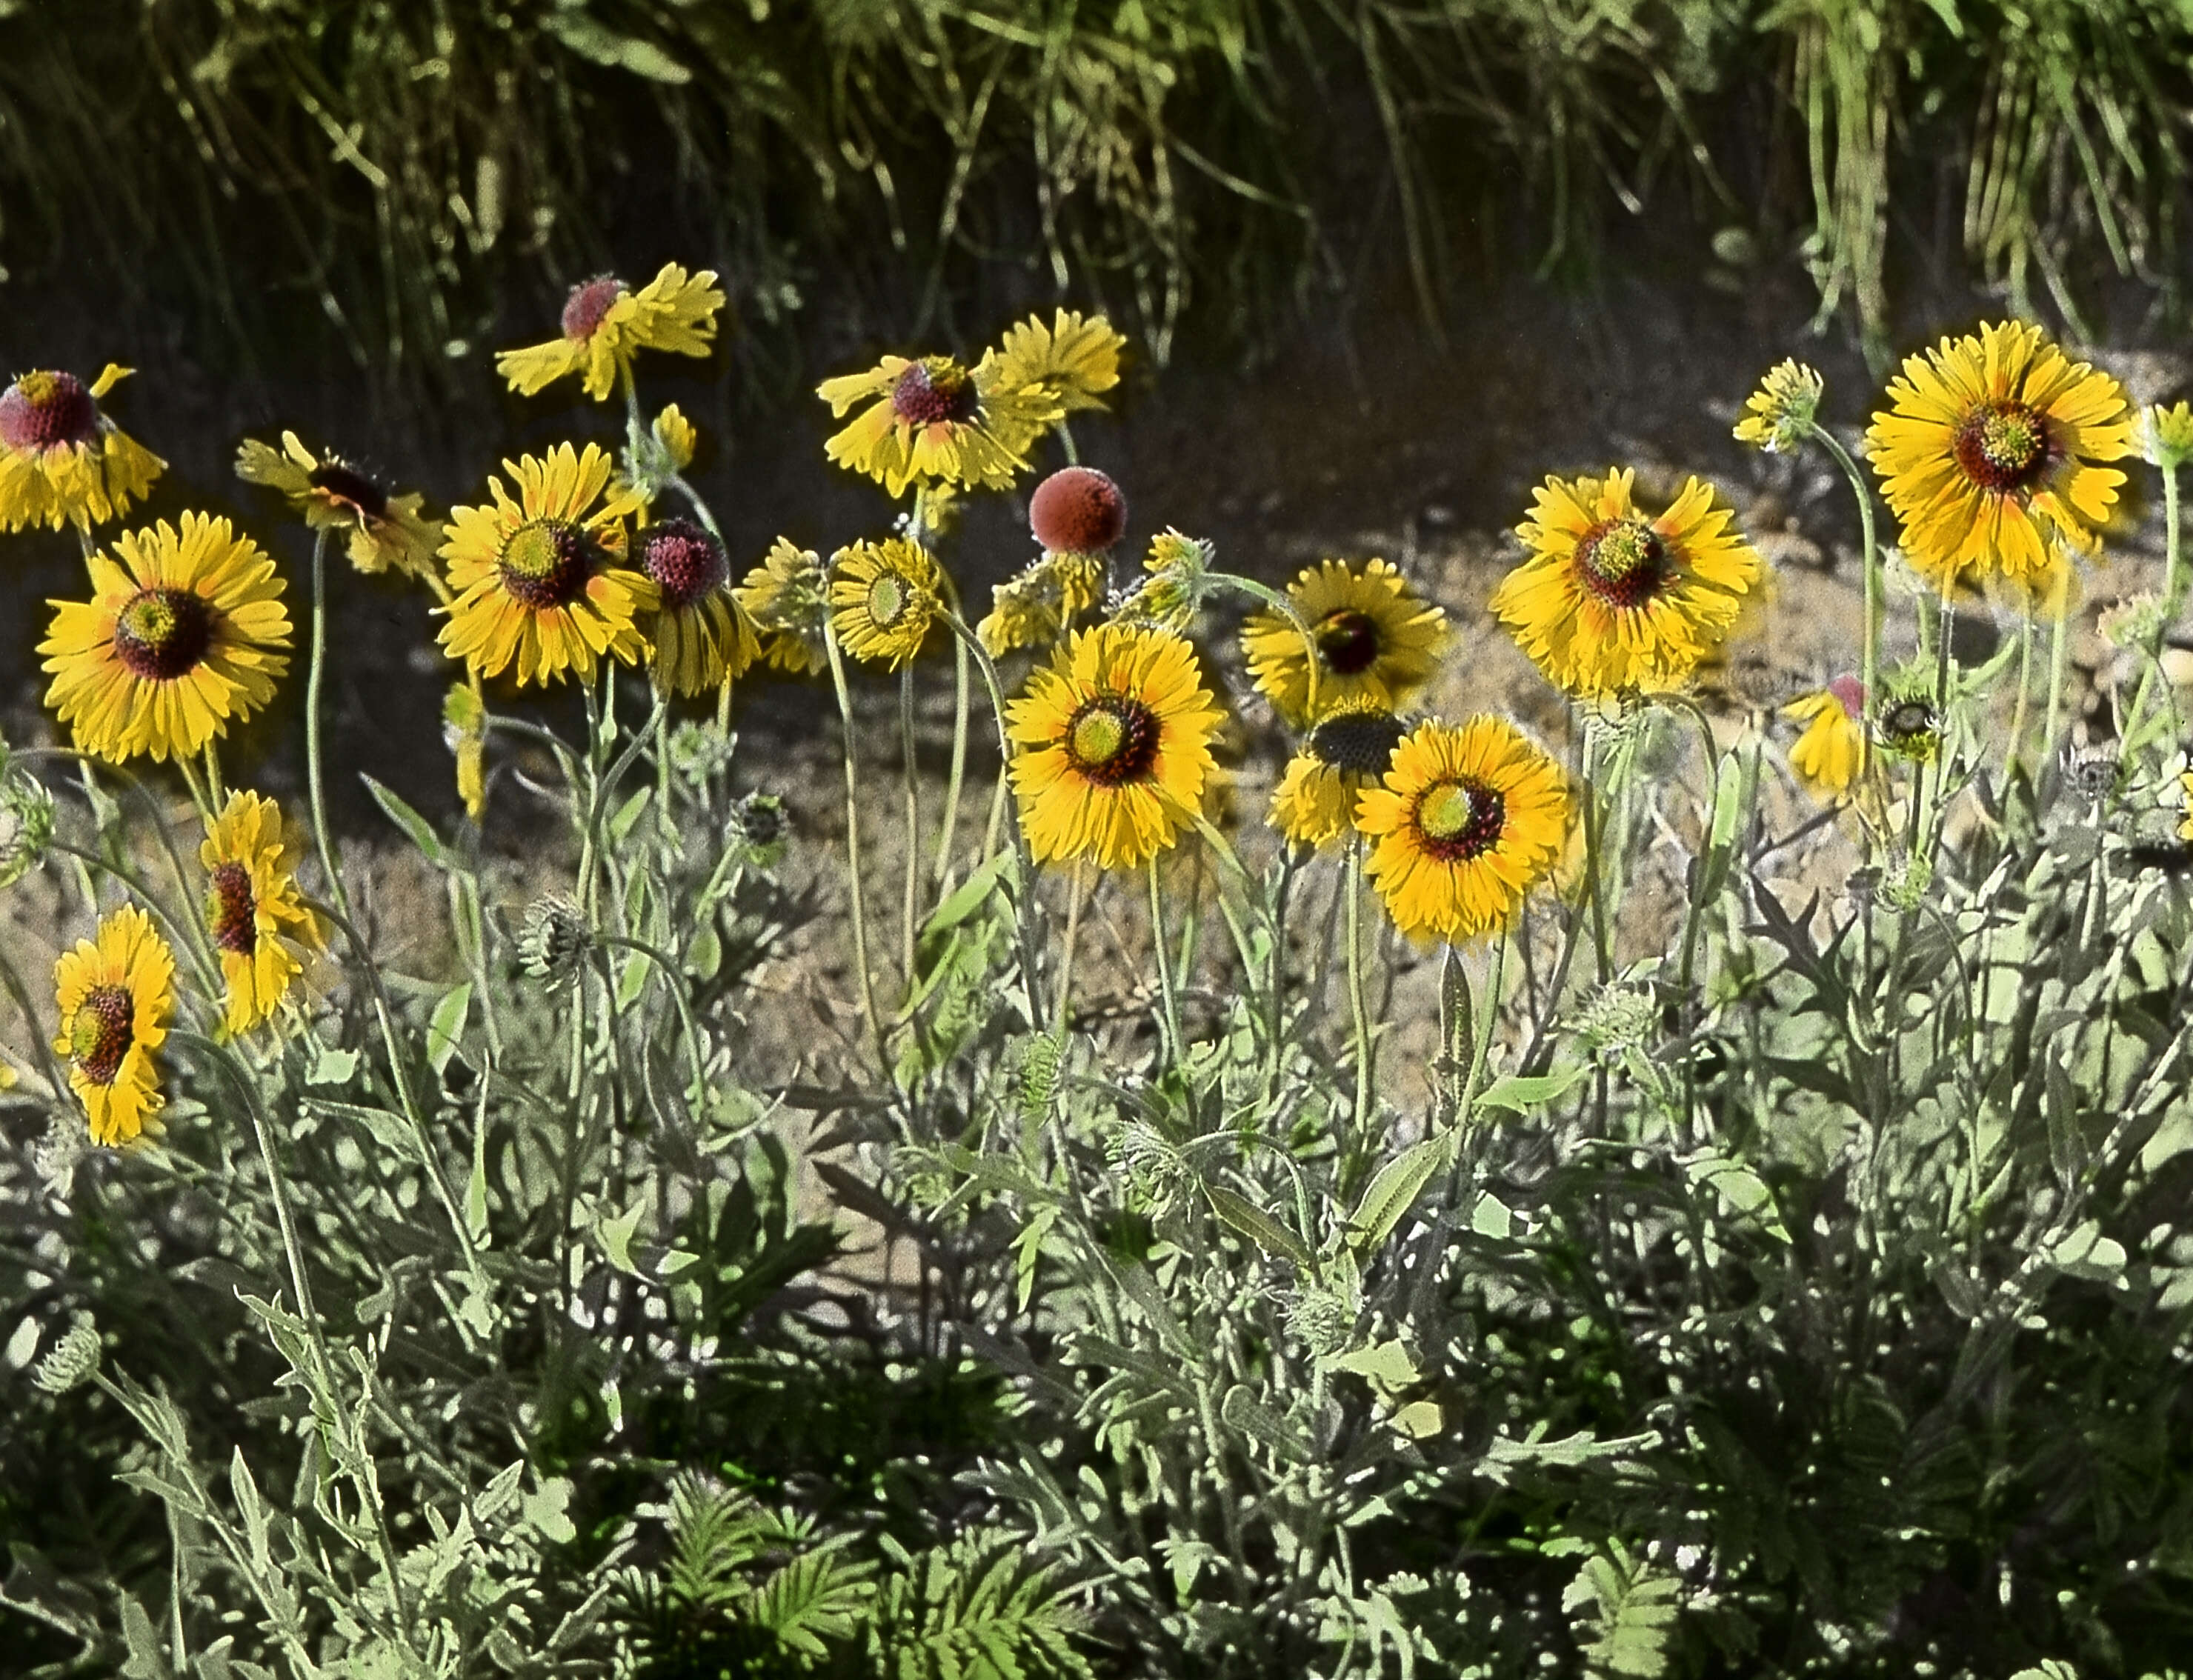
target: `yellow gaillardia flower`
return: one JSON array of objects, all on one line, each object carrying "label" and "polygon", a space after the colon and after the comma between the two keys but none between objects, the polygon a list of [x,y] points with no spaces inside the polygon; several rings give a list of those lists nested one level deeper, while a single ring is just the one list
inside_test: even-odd
[{"label": "yellow gaillardia flower", "polygon": [[795,675],[817,674],[829,669],[824,626],[829,614],[827,575],[820,555],[814,551],[802,549],[780,535],[760,565],[752,569],[736,592],[738,601],[764,638],[761,654],[772,667]]},{"label": "yellow gaillardia flower", "polygon": [[746,671],[760,649],[754,626],[729,587],[729,561],[720,543],[704,528],[681,517],[649,526],[637,540],[640,567],[659,592],[660,609],[652,624],[653,671],[656,685],[666,693],[689,696],[713,691]]},{"label": "yellow gaillardia flower", "polygon": [[312,529],[346,531],[348,558],[360,572],[372,574],[392,570],[422,578],[431,572],[441,529],[421,517],[422,497],[417,492],[396,496],[334,453],[312,454],[293,432],[284,431],[280,451],[258,440],[246,440],[240,447],[235,469],[242,479],[276,489],[287,498]]},{"label": "yellow gaillardia flower", "polygon": [[1887,391],[1892,409],[1875,414],[1865,443],[1887,501],[1902,523],[1903,552],[1916,570],[1944,590],[1967,568],[2025,580],[2048,569],[2052,536],[2081,552],[2093,553],[2125,474],[2091,463],[2121,459],[2133,451],[2134,419],[2121,386],[2107,374],[2068,359],[2035,325],[2010,323],[1984,326],[1978,333],[1909,357]]},{"label": "yellow gaillardia flower", "polygon": [[1789,764],[1800,783],[1812,797],[1825,803],[1845,796],[1856,779],[1864,756],[1866,698],[1863,686],[1855,677],[1839,676],[1825,688],[1799,695],[1782,708],[1783,715],[1806,726],[1789,751]]},{"label": "yellow gaillardia flower", "polygon": [[1358,796],[1365,789],[1377,785],[1389,768],[1394,750],[1407,730],[1391,711],[1359,706],[1331,713],[1311,732],[1287,766],[1272,798],[1270,820],[1294,846],[1308,849],[1326,848],[1352,829]]},{"label": "yellow gaillardia flower", "polygon": [[1010,771],[1027,837],[1038,862],[1089,858],[1105,869],[1139,866],[1172,845],[1180,830],[1193,822],[1215,768],[1210,744],[1224,717],[1204,687],[1190,644],[1177,636],[1123,626],[1104,625],[1077,633],[1030,677],[1027,694],[1007,706],[1008,734],[1016,745]]},{"label": "yellow gaillardia flower", "polygon": [[295,849],[285,839],[281,813],[274,801],[241,789],[231,794],[201,847],[201,859],[210,877],[205,906],[206,926],[227,987],[223,1021],[230,1034],[243,1034],[269,1019],[302,969],[304,955],[325,947],[319,920],[306,906],[294,878]]},{"label": "yellow gaillardia flower", "polygon": [[1814,429],[1817,408],[1824,392],[1824,379],[1814,369],[1789,358],[1770,369],[1747,402],[1744,413],[1733,429],[1734,438],[1771,453],[1785,453],[1796,448]]},{"label": "yellow gaillardia flower", "polygon": [[1125,339],[1102,317],[1087,317],[1060,308],[1048,328],[1034,316],[1005,332],[995,353],[999,381],[1006,388],[1039,392],[1044,401],[1056,407],[1062,414],[1105,407],[1098,396],[1118,385],[1119,353]]},{"label": "yellow gaillardia flower", "polygon": [[1633,471],[1623,468],[1603,478],[1549,479],[1535,492],[1532,517],[1517,529],[1532,556],[1503,580],[1491,598],[1490,609],[1549,679],[1572,696],[1597,699],[1627,690],[1663,691],[1680,686],[1729,633],[1746,594],[1762,579],[1762,563],[1705,483],[1692,477],[1663,515],[1649,518],[1632,501]]},{"label": "yellow gaillardia flower", "polygon": [[117,538],[112,554],[95,553],[89,562],[94,596],[89,603],[52,602],[56,615],[39,650],[54,680],[45,697],[83,751],[117,762],[142,754],[159,760],[194,755],[227,728],[266,703],[288,666],[291,626],[272,562],[250,539],[234,536],[227,519],[186,512],[179,531],[164,522]]},{"label": "yellow gaillardia flower", "polygon": [[100,410],[97,402],[130,372],[110,363],[90,387],[65,371],[37,370],[21,374],[0,394],[0,529],[12,531],[42,523],[57,530],[67,521],[83,529],[123,515],[133,500],[142,500],[166,464],[118,429]]},{"label": "yellow gaillardia flower", "polygon": [[[1374,557],[1360,569],[1333,558],[1304,569],[1289,586],[1288,595],[1310,630],[1318,658],[1314,703],[1320,715],[1336,706],[1362,704],[1390,709],[1414,693],[1431,676],[1447,633],[1445,612],[1417,595],[1391,563]],[[1281,613],[1268,610],[1251,615],[1244,626],[1243,643],[1251,677],[1284,720],[1297,729],[1308,724],[1312,704],[1309,654],[1296,626]]]},{"label": "yellow gaillardia flower", "polygon": [[833,626],[841,645],[856,658],[898,669],[908,663],[918,653],[936,618],[942,579],[936,561],[922,546],[900,537],[880,543],[857,542],[833,556],[834,575],[828,590]]},{"label": "yellow gaillardia flower", "polygon": [[1003,489],[1026,467],[1026,450],[1062,414],[1061,406],[1039,385],[1015,388],[1004,384],[993,353],[971,370],[949,357],[935,355],[914,360],[889,355],[867,372],[825,380],[816,392],[840,418],[857,404],[868,404],[824,446],[830,460],[879,481],[895,498],[918,482]]},{"label": "yellow gaillardia flower", "polygon": [[696,357],[707,356],[716,331],[715,315],[727,300],[712,270],[691,273],[673,262],[637,293],[616,276],[598,276],[571,289],[561,317],[563,337],[544,344],[499,353],[496,370],[518,394],[531,396],[561,377],[582,373],[584,391],[595,401],[607,400],[620,379],[628,374],[640,349],[652,349]]},{"label": "yellow gaillardia flower", "polygon": [[68,1080],[86,1109],[90,1137],[98,1146],[112,1147],[130,1144],[147,1130],[158,1131],[157,1111],[164,1106],[155,1054],[164,1042],[174,1005],[172,952],[142,908],[127,905],[100,921],[95,940],[83,940],[57,961],[54,972],[60,1025],[54,1049],[69,1060]]},{"label": "yellow gaillardia flower", "polygon": [[440,640],[444,651],[487,677],[514,667],[518,683],[544,683],[569,673],[587,681],[604,655],[636,664],[647,651],[635,620],[657,606],[657,588],[646,576],[619,564],[627,543],[622,519],[636,505],[627,494],[594,507],[610,478],[610,458],[591,443],[581,455],[567,443],[556,446],[544,460],[528,455],[503,464],[520,493],[514,500],[498,477],[489,481],[494,505],[455,508],[442,550],[453,595]]},{"label": "yellow gaillardia flower", "polygon": [[979,641],[993,658],[1019,649],[1049,645],[1056,642],[1074,617],[1094,608],[1102,596],[1105,564],[1101,556],[1077,551],[1048,552],[1006,582],[993,586],[993,607],[976,628]]},{"label": "yellow gaillardia flower", "polygon": [[1359,795],[1354,820],[1371,843],[1366,869],[1396,927],[1415,940],[1457,943],[1509,925],[1532,889],[1553,871],[1569,835],[1572,802],[1561,768],[1504,719],[1480,715],[1456,728],[1434,720],[1420,724],[1395,746],[1383,781]]}]

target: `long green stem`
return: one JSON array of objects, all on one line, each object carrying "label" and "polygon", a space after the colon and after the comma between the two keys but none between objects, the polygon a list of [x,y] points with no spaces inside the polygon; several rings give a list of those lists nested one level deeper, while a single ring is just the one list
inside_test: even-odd
[{"label": "long green stem", "polygon": [[823,637],[843,728],[843,760],[846,809],[848,867],[851,927],[861,1005],[879,1061],[885,1060],[885,1035],[875,1000],[867,943],[859,834],[859,789],[856,756],[856,729],[844,664],[833,626],[824,619]]},{"label": "long green stem", "polygon": [[2063,705],[2069,654],[2068,622],[2070,595],[2067,587],[2058,598],[2053,622],[2043,763],[2055,757],[2061,739]]},{"label": "long green stem", "polygon": [[2016,694],[2005,757],[2004,769],[2006,779],[2015,771],[2022,756],[2030,695],[2035,634],[2030,620],[2022,620],[2019,627],[2020,644]]},{"label": "long green stem", "polygon": [[1613,970],[1612,946],[1606,910],[1602,860],[1603,829],[1596,748],[1592,731],[1587,726],[1584,735],[1582,797],[1589,895],[1593,935],[1600,980],[1603,984],[1612,980]]},{"label": "long green stem", "polygon": [[[965,620],[948,608],[942,615],[975,662],[992,704],[1001,756],[999,777],[990,819],[993,831],[1002,822],[1010,830],[1020,874],[1022,899],[1016,920],[1030,1030],[1039,1030],[1045,1014],[1041,1002],[1034,940],[1036,867],[1023,826],[1005,810],[1014,748],[1007,722],[1005,701],[995,665]],[[985,860],[993,848],[986,841]]]},{"label": "long green stem", "polygon": [[910,664],[901,671],[899,705],[904,792],[906,837],[902,913],[902,965],[905,991],[910,995],[916,986],[916,929],[918,884],[921,873],[921,838],[913,671]]},{"label": "long green stem", "polygon": [[325,660],[326,630],[325,557],[329,538],[328,527],[316,531],[312,560],[313,600],[312,642],[306,698],[308,796],[316,844],[332,902],[346,919],[353,913],[337,863],[326,814],[321,732],[321,700]]},{"label": "long green stem", "polygon": [[965,644],[954,637],[954,720],[950,763],[932,871],[932,889],[942,894],[951,875],[961,792],[965,782],[971,708],[971,661]]},{"label": "long green stem", "polygon": [[1177,1068],[1183,1064],[1185,1049],[1180,1023],[1170,957],[1167,951],[1159,855],[1153,854],[1146,864],[1152,931],[1152,944],[1160,995],[1163,1028],[1168,1060]]},{"label": "long green stem", "polygon": [[[1850,483],[1858,507],[1862,527],[1864,613],[1861,683],[1864,706],[1870,710],[1877,702],[1877,683],[1882,625],[1881,569],[1872,494],[1855,460],[1827,428],[1816,426],[1812,433],[1835,459]],[[1870,748],[1869,736],[1862,735],[1859,751],[1862,769]]]},{"label": "long green stem", "polygon": [[1079,923],[1088,890],[1086,860],[1077,862],[1071,886],[1068,911],[1056,998],[1056,1035],[1062,1041],[1070,1026],[1070,997]]},{"label": "long green stem", "polygon": [[2134,700],[2119,734],[2123,746],[2133,747],[2150,692],[2160,674],[2163,645],[2183,607],[2187,586],[2181,551],[2178,465],[2173,461],[2163,469],[2166,557],[2165,583],[2161,614]]},{"label": "long green stem", "polygon": [[1347,976],[1355,1061],[1351,1131],[1354,1146],[1360,1148],[1368,1130],[1374,1077],[1373,1039],[1366,992],[1361,901],[1365,891],[1363,842],[1360,833],[1350,832],[1345,867]]}]

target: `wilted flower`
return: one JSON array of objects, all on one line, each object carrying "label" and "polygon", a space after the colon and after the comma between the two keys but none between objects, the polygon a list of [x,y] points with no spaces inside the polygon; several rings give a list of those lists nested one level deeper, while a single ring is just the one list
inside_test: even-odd
[{"label": "wilted flower", "polygon": [[594,944],[593,933],[577,904],[561,894],[543,894],[528,906],[518,943],[519,961],[527,974],[559,990],[577,977],[583,958]]},{"label": "wilted flower", "polygon": [[54,834],[56,806],[50,793],[38,779],[11,768],[0,767],[0,890],[14,885],[43,860]]},{"label": "wilted flower", "polygon": [[1216,549],[1207,540],[1191,538],[1170,527],[1153,540],[1145,563],[1146,575],[1137,585],[1110,604],[1110,615],[1116,619],[1181,633],[1188,628],[1213,586],[1211,576]]},{"label": "wilted flower", "polygon": [[396,495],[353,464],[327,450],[314,454],[291,431],[283,431],[280,450],[256,439],[246,440],[239,449],[235,469],[241,478],[278,490],[313,530],[347,531],[346,551],[353,565],[363,573],[375,574],[392,569],[419,577],[432,574],[441,528],[421,517],[422,497],[417,493]]},{"label": "wilted flower", "polygon": [[719,729],[711,722],[685,721],[673,729],[667,745],[673,770],[690,783],[700,785],[728,769],[734,759],[736,735]]},{"label": "wilted flower", "polygon": [[1791,359],[1778,364],[1762,378],[1760,386],[1746,402],[1745,412],[1732,431],[1737,440],[1772,453],[1789,452],[1802,442],[1814,430],[1816,412],[1824,388],[1822,376],[1812,368]]},{"label": "wilted flower", "polygon": [[1343,1351],[1359,1314],[1359,1303],[1352,1294],[1327,1284],[1306,1287],[1289,1299],[1285,1310],[1286,1329],[1314,1357],[1326,1357]]},{"label": "wilted flower", "polygon": [[2150,463],[2170,471],[2193,454],[2193,408],[2183,400],[2167,409],[2159,404],[2151,407],[2144,414],[2144,454]]},{"label": "wilted flower", "polygon": [[795,674],[819,672],[829,668],[824,627],[829,611],[825,569],[818,552],[801,549],[781,535],[771,546],[762,565],[753,569],[736,592],[739,602],[764,638],[761,652],[770,666]]},{"label": "wilted flower", "polygon": [[93,1379],[100,1363],[101,1344],[95,1321],[89,1312],[77,1314],[70,1327],[32,1371],[32,1382],[45,1393],[58,1397],[70,1392]]},{"label": "wilted flower", "polygon": [[1847,793],[1857,775],[1863,753],[1865,695],[1862,683],[1847,674],[1834,680],[1826,688],[1801,695],[1782,708],[1784,715],[1807,725],[1789,754],[1791,769],[1809,795],[1825,803]]},{"label": "wilted flower", "polygon": [[2105,642],[2120,649],[2142,650],[2152,647],[2167,626],[2162,601],[2151,592],[2142,592],[2104,610],[2099,616],[2098,627]]},{"label": "wilted flower", "polygon": [[1129,1120],[1110,1140],[1106,1151],[1114,1169],[1124,1177],[1133,1193],[1153,1212],[1161,1211],[1192,1191],[1195,1182],[1194,1170],[1179,1150],[1159,1131],[1145,1120]]},{"label": "wilted flower", "polygon": [[498,353],[495,369],[513,391],[530,397],[565,375],[581,374],[586,394],[597,401],[608,400],[621,376],[628,373],[640,349],[654,349],[697,357],[707,356],[716,332],[715,315],[727,300],[713,270],[692,273],[672,262],[637,293],[614,275],[598,276],[570,289],[561,317],[562,337],[542,344]]},{"label": "wilted flower", "polygon": [[1589,1054],[1605,1060],[1616,1060],[1644,1050],[1658,1035],[1659,1011],[1647,988],[1619,981],[1602,987],[1584,1003],[1568,1023]]},{"label": "wilted flower", "polygon": [[2076,796],[2093,803],[2105,799],[2116,788],[2121,766],[2117,752],[2108,747],[2074,747],[2067,745],[2061,757],[2064,783]]}]

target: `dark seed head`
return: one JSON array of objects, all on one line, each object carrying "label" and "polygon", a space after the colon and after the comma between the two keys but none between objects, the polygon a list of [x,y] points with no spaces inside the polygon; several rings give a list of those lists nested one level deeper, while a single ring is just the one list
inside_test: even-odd
[{"label": "dark seed head", "polygon": [[1126,508],[1124,495],[1116,483],[1106,474],[1091,468],[1071,466],[1053,473],[1038,486],[1030,501],[1030,524],[1034,537],[1046,551],[1096,554],[1108,550],[1119,541],[1125,529]]},{"label": "dark seed head", "polygon": [[2028,405],[2013,399],[1979,403],[1958,424],[1952,436],[1952,449],[1961,468],[1970,480],[1992,491],[2010,492],[2030,488],[2047,471],[2056,449],[2045,416]]},{"label": "dark seed head", "polygon": [[95,988],[79,1005],[74,1015],[70,1033],[70,1054],[78,1071],[94,1085],[107,1086],[113,1082],[134,1040],[135,1003],[129,990],[117,984]]},{"label": "dark seed head", "polygon": [[386,513],[388,494],[369,477],[331,457],[307,474],[310,484],[329,499],[350,507],[362,520],[381,520]]},{"label": "dark seed head", "polygon": [[1418,796],[1413,822],[1424,849],[1443,861],[1464,861],[1480,855],[1497,842],[1504,826],[1504,797],[1500,792],[1472,780],[1452,780],[1433,783]]},{"label": "dark seed head", "polygon": [[644,569],[661,591],[665,607],[685,608],[706,597],[727,580],[730,563],[723,549],[704,529],[690,520],[673,518],[648,529],[641,556]]},{"label": "dark seed head", "polygon": [[199,665],[211,645],[215,611],[203,598],[189,591],[169,588],[142,590],[117,613],[112,643],[117,659],[135,676],[146,681],[169,681],[185,675]]},{"label": "dark seed head", "polygon": [[21,374],[0,397],[0,443],[18,451],[40,450],[64,444],[90,443],[97,435],[97,410],[93,398],[80,380],[65,372],[41,370]]},{"label": "dark seed head", "polygon": [[1073,717],[1065,735],[1065,749],[1075,770],[1087,779],[1105,786],[1116,786],[1142,779],[1149,773],[1156,757],[1160,732],[1159,719],[1148,706],[1137,700],[1120,696],[1100,695],[1084,703]]},{"label": "dark seed head", "polygon": [[1320,762],[1334,769],[1365,776],[1381,776],[1389,768],[1393,751],[1406,733],[1405,725],[1392,713],[1381,711],[1340,712],[1316,726],[1308,736],[1311,751]]},{"label": "dark seed head", "polygon": [[571,289],[561,316],[562,330],[568,340],[581,343],[587,341],[599,328],[610,310],[627,290],[623,282],[612,275],[598,276]]},{"label": "dark seed head", "polygon": [[249,871],[236,861],[226,861],[214,867],[206,904],[207,925],[215,945],[223,951],[249,957],[255,953],[258,943],[255,900]]},{"label": "dark seed head", "polygon": [[1341,676],[1358,675],[1372,666],[1382,651],[1382,640],[1377,623],[1368,614],[1352,609],[1342,609],[1326,614],[1314,629],[1314,638],[1326,667]]},{"label": "dark seed head", "polygon": [[1620,609],[1633,609],[1646,603],[1665,582],[1668,553],[1664,540],[1641,519],[1630,517],[1597,523],[1579,540],[1576,551],[1576,566],[1587,590],[1606,604]]},{"label": "dark seed head", "polygon": [[963,424],[974,419],[979,409],[979,395],[971,374],[946,357],[930,357],[911,364],[895,380],[890,398],[896,419],[918,427],[948,422]]},{"label": "dark seed head", "polygon": [[568,606],[582,594],[592,573],[593,546],[581,529],[565,520],[541,519],[524,523],[507,539],[499,559],[499,570],[505,591],[524,605],[537,611]]}]

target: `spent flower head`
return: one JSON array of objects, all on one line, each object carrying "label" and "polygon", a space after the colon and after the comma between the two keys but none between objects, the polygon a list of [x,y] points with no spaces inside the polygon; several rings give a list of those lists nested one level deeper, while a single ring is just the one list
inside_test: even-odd
[{"label": "spent flower head", "polygon": [[543,894],[528,906],[518,943],[520,962],[527,974],[558,990],[572,983],[578,975],[585,954],[594,946],[593,934],[577,903],[561,894]]},{"label": "spent flower head", "polygon": [[2149,408],[2143,415],[2143,452],[2147,461],[2169,472],[2193,455],[2193,407],[2182,401],[2167,408],[2158,403]]},{"label": "spent flower head", "polygon": [[782,857],[789,835],[790,823],[781,796],[753,791],[741,799],[734,813],[735,824],[748,850],[750,860],[759,866],[767,867]]},{"label": "spent flower head", "polygon": [[1618,982],[1605,986],[1587,1000],[1568,1022],[1586,1049],[1596,1058],[1612,1061],[1643,1051],[1658,1036],[1660,1013],[1649,989],[1631,983]]},{"label": "spent flower head", "polygon": [[1736,439],[1770,453],[1786,453],[1795,449],[1815,430],[1817,409],[1824,391],[1823,377],[1812,368],[1789,358],[1769,370],[1746,403],[1744,414],[1732,430]]},{"label": "spent flower head", "polygon": [[91,1380],[100,1367],[101,1347],[100,1338],[94,1317],[88,1312],[77,1314],[68,1329],[33,1369],[31,1380],[43,1391],[59,1397]]},{"label": "spent flower head", "polygon": [[2093,803],[2106,799],[2116,787],[2121,766],[2118,753],[2110,746],[2082,747],[2067,745],[2062,753],[2062,769],[2065,785],[2076,796]]},{"label": "spent flower head", "polygon": [[1145,576],[1132,588],[1116,596],[1108,608],[1111,618],[1182,633],[1193,623],[1204,602],[1217,586],[1213,574],[1216,546],[1205,540],[1191,538],[1170,527],[1153,539],[1145,563]]},{"label": "spent flower head", "polygon": [[2151,647],[2167,626],[2162,602],[2153,592],[2144,592],[2121,601],[2100,613],[2097,626],[2104,640],[2116,649],[2142,651]]},{"label": "spent flower head", "polygon": [[1878,890],[1880,900],[1888,908],[1900,912],[1915,911],[1924,903],[1932,879],[1932,859],[1922,854],[1899,852],[1888,859],[1881,876]]},{"label": "spent flower head", "polygon": [[56,808],[51,794],[37,779],[0,760],[0,890],[14,886],[42,862],[53,840]]}]

